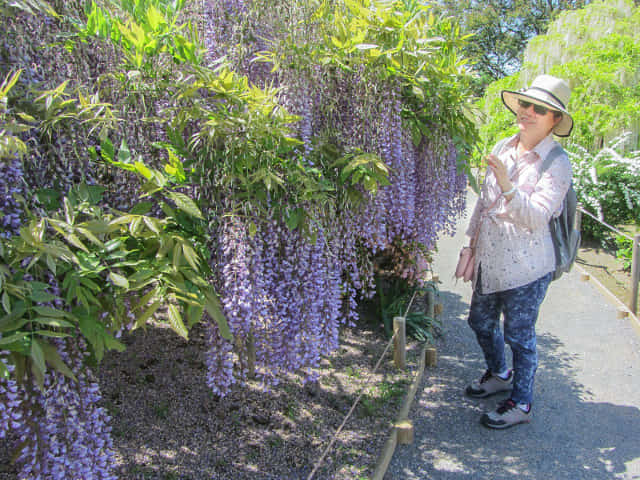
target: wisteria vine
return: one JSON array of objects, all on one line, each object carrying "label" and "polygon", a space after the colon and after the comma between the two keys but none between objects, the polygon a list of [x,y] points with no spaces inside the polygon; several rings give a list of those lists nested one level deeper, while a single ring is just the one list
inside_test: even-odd
[{"label": "wisteria vine", "polygon": [[234,362],[242,365],[246,340],[254,342],[257,368],[267,383],[276,383],[280,372],[313,367],[322,355],[338,347],[338,326],[358,318],[358,298],[372,296],[375,286],[374,257],[379,254],[402,251],[395,258],[395,273],[414,282],[423,280],[429,267],[424,255],[433,249],[439,236],[453,231],[455,217],[465,210],[466,177],[457,166],[458,152],[451,139],[435,128],[432,140],[425,138],[416,146],[403,119],[403,100],[400,85],[392,80],[377,81],[361,67],[352,72],[330,71],[317,64],[302,69],[282,68],[269,74],[247,61],[263,50],[276,28],[251,9],[251,2],[237,1],[212,4],[206,30],[211,57],[233,53],[239,34],[244,39],[242,56],[236,58],[235,67],[256,84],[276,84],[282,88],[281,102],[299,117],[298,136],[303,142],[300,152],[301,160],[310,165],[320,164],[319,142],[326,138],[344,152],[363,150],[379,155],[392,170],[390,186],[381,187],[376,196],[365,194],[365,202],[357,204],[339,200],[333,208],[319,215],[318,221],[323,227],[315,243],[296,232],[290,231],[276,219],[261,219],[256,235],[252,239],[240,218],[221,224],[218,233],[218,255],[211,261],[218,275],[225,309],[236,338],[236,348],[216,334],[214,326],[209,336],[208,383],[215,393],[223,396],[243,373],[234,368]]},{"label": "wisteria vine", "polygon": [[[207,66],[198,64],[194,70],[219,67],[222,56],[235,72],[262,89],[278,88],[279,105],[299,118],[291,126],[299,142],[296,148],[282,152],[284,161],[300,164],[304,173],[331,185],[321,204],[284,197],[289,210],[301,209],[307,217],[304,224],[290,224],[278,202],[267,195],[258,209],[247,208],[231,186],[217,184],[216,169],[204,173],[205,182],[190,184],[189,172],[180,179],[188,196],[213,203],[208,212],[206,238],[212,275],[233,339],[226,339],[216,321],[207,322],[206,382],[215,395],[224,396],[238,383],[245,381],[250,373],[249,353],[255,354],[255,373],[269,389],[289,372],[303,371],[311,381],[321,357],[339,348],[339,327],[357,321],[359,300],[373,295],[376,285],[376,261],[382,256],[392,256],[394,274],[419,283],[429,267],[427,257],[441,235],[453,232],[455,217],[464,210],[466,178],[458,166],[459,150],[445,126],[439,122],[440,106],[428,107],[429,99],[416,108],[413,90],[401,77],[373,62],[339,63],[323,43],[317,20],[302,2],[285,3],[259,0],[204,1],[202,17]],[[6,352],[0,352],[9,378],[0,379],[0,440],[22,447],[15,462],[21,479],[75,478],[113,480],[114,452],[107,413],[101,406],[100,389],[85,361],[89,348],[80,335],[51,341],[72,376],[49,368],[40,389],[34,383],[16,383]],[[124,174],[90,162],[85,153],[77,154],[85,147],[99,154],[98,139],[82,136],[75,130],[51,129],[48,135],[34,128],[25,139],[31,150],[27,159],[11,158],[0,163],[0,237],[7,239],[18,234],[24,214],[17,195],[22,195],[30,207],[41,206],[33,194],[36,189],[57,189],[62,196],[79,180],[106,186],[106,202],[125,212],[139,200],[139,193]],[[182,155],[197,164],[197,144],[189,152],[188,139],[171,137],[169,122],[152,122],[171,110],[172,90],[152,96],[145,128],[136,123],[136,109],[125,109],[127,126],[122,138],[148,157],[151,146],[157,160],[157,144],[175,156]],[[390,170],[389,184],[370,185],[343,177],[336,161],[364,154],[381,159]],[[23,79],[23,91],[42,86],[47,72],[40,72],[42,49],[32,51],[26,60],[8,52],[9,66],[2,64],[3,75],[14,63],[31,65]],[[288,49],[288,56],[273,55],[285,41],[300,48]],[[59,296],[57,280],[50,276],[49,294]],[[225,110],[224,95],[219,96],[209,106]],[[54,31],[62,25],[49,19],[42,25]],[[27,15],[6,22],[38,22]],[[213,98],[206,92],[196,99],[204,105]],[[417,136],[414,126],[419,113],[422,132]],[[185,137],[200,127],[192,120]],[[92,66],[89,77],[99,76],[98,67]],[[136,90],[127,101],[138,99]],[[172,68],[184,60],[173,59]],[[176,166],[175,177],[184,174]],[[73,152],[78,158],[62,157]]]}]

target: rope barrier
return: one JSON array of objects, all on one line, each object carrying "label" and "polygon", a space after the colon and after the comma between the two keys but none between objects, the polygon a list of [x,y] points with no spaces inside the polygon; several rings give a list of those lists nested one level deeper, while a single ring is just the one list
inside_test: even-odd
[{"label": "rope barrier", "polygon": [[[339,435],[364,394],[363,390],[357,397],[343,421],[334,434],[329,444],[325,449],[319,460],[315,464],[314,468],[307,478],[307,480],[311,480],[317,472],[329,452],[333,446]],[[371,375],[375,374],[387,352],[393,343],[396,336],[395,332],[390,339],[385,349],[378,360],[371,374]],[[414,291],[413,295],[405,312],[405,318],[409,311],[417,292]]]},{"label": "rope barrier", "polygon": [[602,224],[617,233],[617,234],[622,236],[632,241],[633,243],[634,239],[634,238],[625,233],[620,231],[614,227],[601,220],[589,212],[578,206],[578,210],[586,214],[598,222]]}]

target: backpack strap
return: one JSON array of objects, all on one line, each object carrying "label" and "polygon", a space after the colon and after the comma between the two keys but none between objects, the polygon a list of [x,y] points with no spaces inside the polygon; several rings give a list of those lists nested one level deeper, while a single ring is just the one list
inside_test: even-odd
[{"label": "backpack strap", "polygon": [[555,146],[547,155],[541,167],[540,172],[540,177],[549,168],[554,160],[565,153],[564,149],[559,145]]}]

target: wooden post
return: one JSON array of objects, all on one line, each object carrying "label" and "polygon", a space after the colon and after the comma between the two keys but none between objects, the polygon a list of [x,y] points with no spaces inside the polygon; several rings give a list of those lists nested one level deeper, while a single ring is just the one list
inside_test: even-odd
[{"label": "wooden post", "polygon": [[431,367],[435,367],[437,364],[437,352],[436,348],[430,347],[425,350],[425,360],[426,366]]},{"label": "wooden post", "polygon": [[631,297],[629,306],[632,313],[635,315],[637,314],[638,294],[638,285],[640,278],[640,234],[634,236],[632,255],[632,268],[631,283],[632,281],[631,290]]},{"label": "wooden post", "polygon": [[393,321],[394,337],[394,363],[397,369],[405,369],[406,365],[406,322],[404,317],[394,317]]},{"label": "wooden post", "polygon": [[397,440],[399,444],[407,445],[412,443],[414,438],[414,429],[411,421],[407,419],[396,423],[395,428],[397,432]]},{"label": "wooden post", "polygon": [[435,288],[428,288],[426,294],[426,315],[431,319],[435,318]]},{"label": "wooden post", "polygon": [[579,209],[583,207],[579,204],[578,203],[578,208],[576,209],[575,218],[575,228],[579,233],[581,230],[582,211]]}]

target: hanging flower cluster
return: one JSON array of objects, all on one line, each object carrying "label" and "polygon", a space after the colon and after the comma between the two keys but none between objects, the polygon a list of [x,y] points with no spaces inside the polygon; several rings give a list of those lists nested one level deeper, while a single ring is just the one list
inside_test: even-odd
[{"label": "hanging flower cluster", "polygon": [[[441,234],[453,232],[455,217],[463,212],[465,205],[466,175],[458,171],[458,151],[441,125],[433,124],[433,135],[416,142],[404,117],[407,109],[402,83],[397,79],[381,77],[376,71],[361,65],[348,69],[314,63],[308,64],[293,55],[271,72],[256,68],[255,57],[260,55],[277,64],[277,55],[265,56],[264,50],[280,42],[278,22],[284,22],[286,34],[294,38],[314,34],[308,20],[301,21],[295,6],[267,7],[259,2],[210,2],[211,13],[206,29],[211,58],[227,54],[235,68],[257,85],[275,85],[281,87],[281,103],[300,118],[295,127],[302,144],[297,150],[300,161],[327,173],[330,167],[324,154],[327,146],[344,153],[368,152],[381,158],[391,170],[389,185],[380,187],[375,195],[362,191],[363,201],[353,203],[342,197],[331,207],[319,213],[316,220],[322,227],[315,242],[275,220],[261,219],[254,237],[247,233],[247,224],[238,218],[221,224],[217,237],[219,248],[212,265],[219,278],[224,307],[236,339],[235,347],[223,340],[212,326],[208,359],[208,383],[217,394],[223,395],[242,373],[233,368],[237,360],[242,368],[247,340],[255,350],[257,367],[267,382],[276,383],[278,372],[314,366],[322,354],[338,346],[338,325],[357,319],[358,298],[373,295],[375,284],[375,256],[392,254],[394,273],[415,282],[422,282],[429,267],[426,258]],[[240,37],[243,41],[241,51],[237,42]]]},{"label": "hanging flower cluster", "polygon": [[[81,350],[82,343],[74,341],[57,341],[59,356],[71,367],[76,379],[70,379],[60,373],[50,371],[45,375],[43,389],[39,390],[30,384],[19,385],[13,379],[0,379],[0,439],[6,439],[23,446],[15,463],[19,468],[19,478],[65,480],[72,478],[114,480],[113,466],[114,454],[109,423],[110,419],[103,407],[99,406],[101,399],[100,389],[92,373],[82,362],[87,350]],[[12,372],[14,366],[7,366]]]}]

